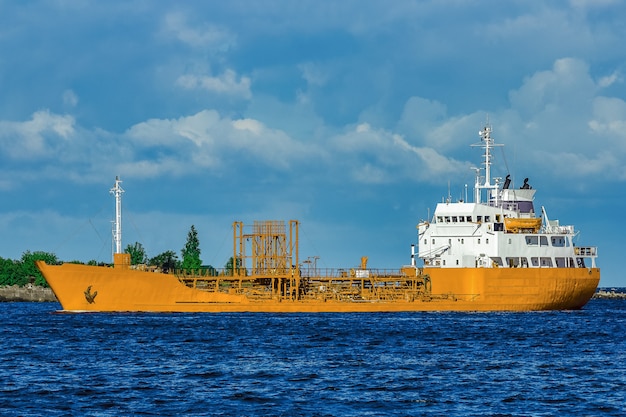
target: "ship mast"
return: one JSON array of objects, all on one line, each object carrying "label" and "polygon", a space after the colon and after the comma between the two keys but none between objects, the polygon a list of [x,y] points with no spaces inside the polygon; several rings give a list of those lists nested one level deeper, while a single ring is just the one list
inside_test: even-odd
[{"label": "ship mast", "polygon": [[481,144],[471,145],[474,146],[481,146],[484,150],[484,159],[485,173],[484,184],[480,184],[478,168],[477,170],[477,174],[475,186],[475,203],[481,203],[481,190],[488,190],[487,196],[487,200],[493,197],[497,199],[497,190],[498,186],[497,182],[491,185],[491,170],[492,158],[491,151],[493,147],[502,146],[501,144],[496,144],[491,136],[492,129],[487,120],[485,127],[478,133],[481,137]]},{"label": "ship mast", "polygon": [[116,209],[115,216],[115,220],[113,226],[113,234],[114,250],[114,254],[122,253],[122,229],[121,206],[121,196],[124,191],[120,185],[122,181],[116,176],[114,187],[109,192],[115,196]]}]

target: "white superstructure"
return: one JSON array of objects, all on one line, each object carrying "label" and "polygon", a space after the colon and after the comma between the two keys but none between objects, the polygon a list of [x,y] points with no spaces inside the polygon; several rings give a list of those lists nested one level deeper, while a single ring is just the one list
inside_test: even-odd
[{"label": "white superstructure", "polygon": [[[454,268],[596,268],[597,247],[575,247],[574,240],[576,233],[573,226],[560,226],[558,220],[549,220],[543,206],[538,216],[533,203],[535,192],[525,179],[521,188],[512,189],[509,174],[502,185],[498,179],[491,179],[492,148],[498,146],[491,137],[491,127],[487,126],[479,133],[482,139],[480,145],[484,150],[484,167],[476,170],[477,174],[474,189],[474,202],[454,202],[448,201],[438,204],[431,220],[418,224],[418,257],[422,259],[426,268]],[[479,175],[484,170],[485,176]]]}]

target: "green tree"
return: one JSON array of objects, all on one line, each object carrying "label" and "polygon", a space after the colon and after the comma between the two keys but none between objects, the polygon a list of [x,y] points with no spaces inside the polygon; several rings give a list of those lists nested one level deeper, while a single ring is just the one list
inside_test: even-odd
[{"label": "green tree", "polygon": [[146,264],[147,262],[147,256],[144,248],[141,243],[135,241],[134,245],[127,245],[124,251],[125,253],[130,254],[131,260],[131,265]]},{"label": "green tree", "polygon": [[[234,276],[233,263],[233,257],[230,257],[224,267],[225,271],[225,274],[229,276]],[[236,267],[238,272],[240,272],[242,267],[242,260],[241,258],[237,258]]]},{"label": "green tree", "polygon": [[180,268],[180,262],[175,252],[170,250],[162,253],[150,259],[148,263],[159,268],[165,273],[175,269]]},{"label": "green tree", "polygon": [[21,260],[21,273],[19,278],[15,284],[22,286],[32,282],[35,285],[47,287],[49,286],[38,269],[35,264],[35,261],[42,260],[51,265],[58,264],[59,262],[55,254],[40,251],[36,251],[32,253],[29,250],[23,253]]},{"label": "green tree", "polygon": [[186,270],[199,269],[202,264],[200,257],[200,253],[199,242],[196,230],[194,225],[192,225],[190,230],[188,233],[187,240],[185,246],[181,252],[183,260],[182,261],[182,268]]},{"label": "green tree", "polygon": [[0,286],[8,286],[15,285],[18,279],[21,274],[21,263],[10,259],[6,259],[0,258]]}]

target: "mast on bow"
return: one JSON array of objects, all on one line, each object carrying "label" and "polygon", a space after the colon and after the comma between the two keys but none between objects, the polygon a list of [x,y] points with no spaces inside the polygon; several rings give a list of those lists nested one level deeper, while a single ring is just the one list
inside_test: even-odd
[{"label": "mast on bow", "polygon": [[122,253],[122,229],[121,206],[121,198],[124,191],[121,187],[121,181],[117,175],[116,177],[114,186],[109,192],[115,196],[115,219],[113,223],[113,255],[115,259],[115,254],[119,254]]}]

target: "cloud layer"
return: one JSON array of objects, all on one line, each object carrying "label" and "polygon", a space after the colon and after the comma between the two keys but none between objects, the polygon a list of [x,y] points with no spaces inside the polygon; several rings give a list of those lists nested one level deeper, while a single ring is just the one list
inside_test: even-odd
[{"label": "cloud layer", "polygon": [[[397,234],[438,200],[450,181],[456,190],[474,182],[471,167],[480,162],[480,153],[468,145],[480,141],[477,133],[487,121],[492,124],[495,140],[507,144],[507,153],[496,157],[500,175],[531,176],[550,192],[550,200],[601,204],[600,195],[622,188],[626,179],[626,145],[625,26],[626,10],[617,2],[565,1],[547,4],[511,3],[496,7],[487,2],[428,1],[364,2],[353,0],[336,3],[236,0],[226,3],[147,4],[142,1],[110,2],[105,6],[75,2],[38,2],[0,5],[0,83],[4,95],[0,107],[0,191],[5,192],[4,233],[12,233],[17,213],[49,219],[56,231],[68,228],[69,217],[85,222],[94,190],[106,190],[115,175],[140,185],[133,210],[149,226],[149,217],[172,216],[182,225],[167,233],[180,233],[202,211],[211,211],[215,223],[238,215],[304,217],[322,229],[324,224],[357,234],[364,223],[371,225],[371,234],[394,233],[406,243],[414,231]],[[14,257],[38,244],[33,231],[4,253]],[[193,196],[194,204],[181,204],[188,189],[211,190]],[[396,245],[390,243],[385,259],[397,262]],[[570,212],[574,219],[584,218],[585,212]],[[155,231],[145,240],[160,241]],[[83,251],[69,244],[68,253]],[[168,213],[154,212],[156,204]],[[51,235],[40,241],[53,242]]]}]

